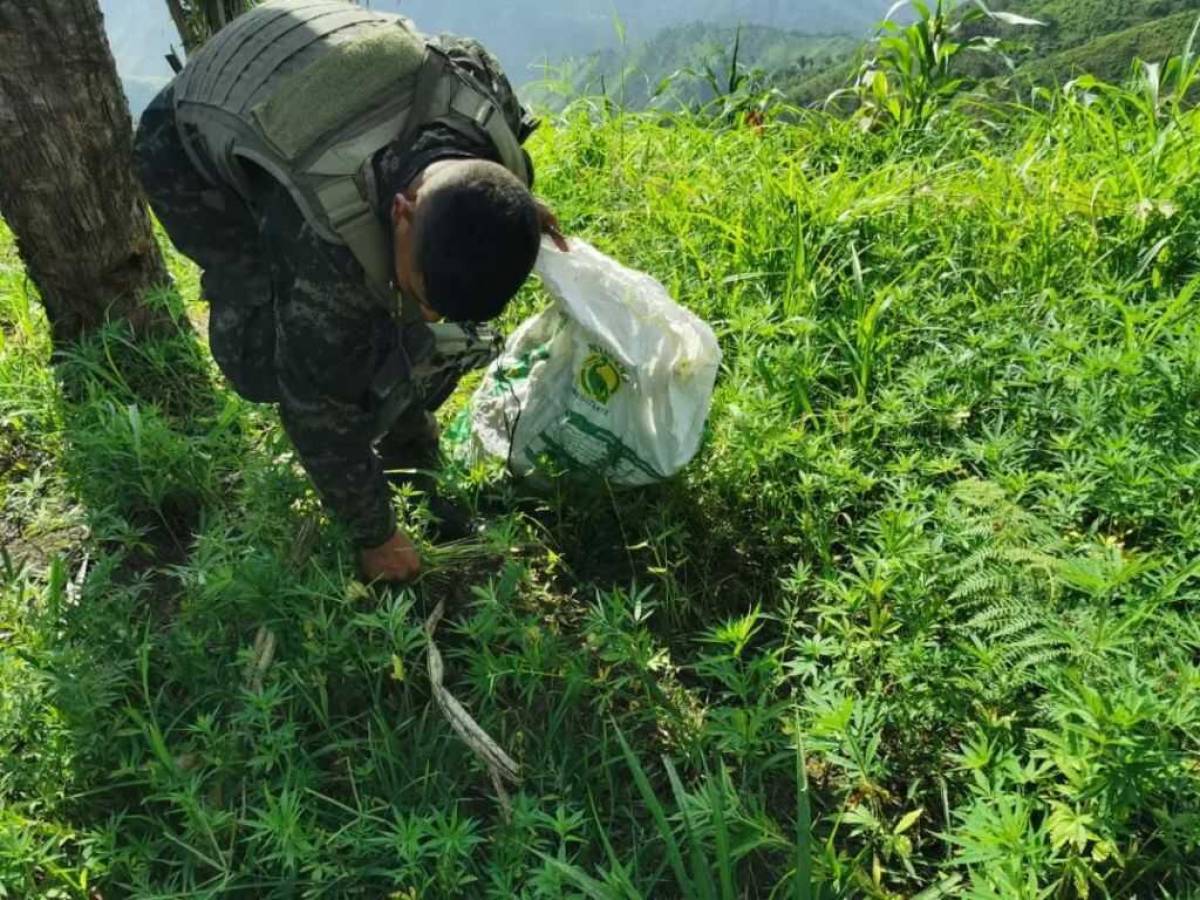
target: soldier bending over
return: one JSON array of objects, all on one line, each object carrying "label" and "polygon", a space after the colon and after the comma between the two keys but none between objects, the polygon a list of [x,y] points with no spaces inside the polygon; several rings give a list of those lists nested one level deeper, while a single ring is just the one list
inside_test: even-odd
[{"label": "soldier bending over", "polygon": [[[151,205],[176,247],[203,268],[202,291],[210,306],[209,337],[213,356],[235,390],[252,401],[277,403],[285,429],[326,506],[353,532],[365,577],[405,581],[421,569],[415,546],[397,526],[386,475],[393,470],[432,470],[438,466],[438,429],[432,413],[450,395],[464,371],[488,364],[499,352],[500,338],[483,324],[499,315],[529,275],[545,230],[565,249],[553,214],[530,194],[533,164],[521,145],[536,125],[519,103],[497,62],[476,41],[422,36],[408,20],[333,0],[270,0],[235,20],[207,43],[143,113],[136,140],[136,164]],[[462,535],[467,516],[437,494],[432,478],[420,478],[442,537]]]}]

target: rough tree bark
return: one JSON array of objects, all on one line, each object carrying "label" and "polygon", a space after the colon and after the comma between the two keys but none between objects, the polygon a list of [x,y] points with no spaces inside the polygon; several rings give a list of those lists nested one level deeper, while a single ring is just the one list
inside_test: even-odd
[{"label": "rough tree bark", "polygon": [[142,303],[143,292],[169,280],[132,167],[132,126],[127,104],[120,87],[97,0],[0,0],[0,213],[16,234],[19,253],[41,295],[57,345],[69,342],[113,316],[126,318],[138,334],[155,333],[171,324],[166,311]]},{"label": "rough tree bark", "polygon": [[183,6],[181,0],[166,0],[167,6],[173,22],[184,46],[185,52],[190,53],[193,48],[192,34],[187,12]]}]

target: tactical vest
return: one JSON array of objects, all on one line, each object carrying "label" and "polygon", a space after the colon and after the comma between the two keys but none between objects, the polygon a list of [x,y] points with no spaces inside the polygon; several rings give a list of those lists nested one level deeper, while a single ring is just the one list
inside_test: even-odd
[{"label": "tactical vest", "polygon": [[[253,194],[245,162],[253,163],[287,188],[310,225],[327,241],[348,246],[364,269],[368,288],[390,310],[395,311],[390,229],[381,224],[374,205],[373,155],[392,141],[411,142],[423,125],[440,121],[476,138],[480,131],[492,142],[502,163],[527,185],[530,180],[524,153],[493,96],[468,73],[458,68],[403,17],[370,11],[340,0],[270,0],[233,20],[192,57],[174,89],[176,119],[193,164],[211,181],[231,186],[250,202]],[[403,322],[419,320],[419,311],[407,302],[400,312]]]}]

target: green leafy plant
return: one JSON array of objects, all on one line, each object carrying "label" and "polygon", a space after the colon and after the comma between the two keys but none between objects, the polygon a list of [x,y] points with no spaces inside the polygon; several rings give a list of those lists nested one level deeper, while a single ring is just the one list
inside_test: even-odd
[{"label": "green leafy plant", "polygon": [[[890,9],[880,27],[880,31],[861,66],[851,87],[835,93],[829,99],[830,104],[847,97],[855,101],[857,119],[864,128],[886,125],[903,128],[923,128],[951,98],[969,86],[971,82],[958,65],[961,56],[970,52],[992,54],[1001,53],[1006,45],[997,37],[974,33],[973,26],[982,21],[995,21],[1010,25],[1041,25],[1038,21],[1011,13],[990,10],[981,0],[964,9],[947,0],[939,0],[932,6],[920,0],[901,0]],[[912,24],[900,25],[892,18],[901,8],[911,6],[916,15]]]},{"label": "green leafy plant", "polygon": [[[531,138],[543,191],[571,232],[654,277],[715,328],[725,354],[702,451],[678,480],[634,491],[558,478],[535,488],[490,469],[446,471],[443,485],[487,520],[483,534],[460,544],[431,546],[424,500],[407,490],[393,499],[426,558],[425,575],[404,588],[360,583],[350,541],[325,515],[272,411],[231,395],[191,327],[149,343],[109,327],[49,366],[49,332],[8,231],[0,231],[0,897],[579,897],[952,898],[1194,896],[1200,883],[1200,502],[1200,350],[1196,299],[1200,284],[1200,112],[1189,102],[1184,62],[1161,67],[1158,88],[1082,82],[1013,102],[931,100],[921,128],[863,127],[828,110],[790,110],[756,128],[694,112],[635,114],[581,100]],[[441,603],[442,683],[518,765],[522,782],[502,788],[445,720],[430,683],[426,617]],[[177,291],[163,295],[181,323],[202,317],[196,269],[172,254]],[[548,301],[535,282],[506,313],[509,328]]]}]

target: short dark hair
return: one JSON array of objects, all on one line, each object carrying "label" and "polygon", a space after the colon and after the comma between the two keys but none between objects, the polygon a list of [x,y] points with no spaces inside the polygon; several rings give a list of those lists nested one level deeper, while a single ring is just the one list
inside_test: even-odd
[{"label": "short dark hair", "polygon": [[424,281],[426,303],[450,321],[487,321],[499,315],[524,282],[535,264],[540,242],[539,216],[531,194],[521,181],[497,163],[480,160],[466,163],[428,187],[431,192],[422,200],[414,226],[415,261]]}]

